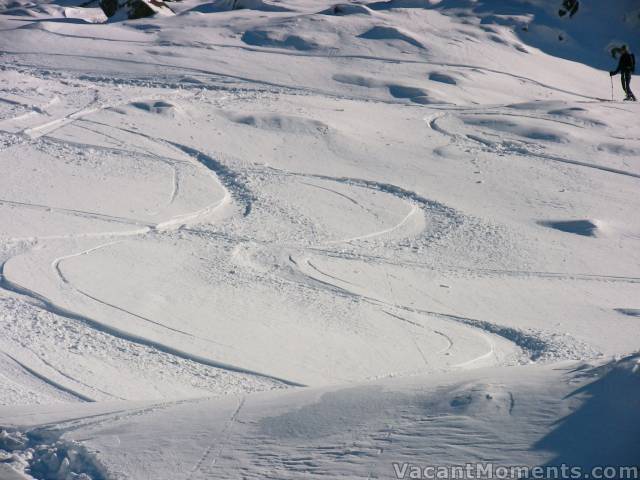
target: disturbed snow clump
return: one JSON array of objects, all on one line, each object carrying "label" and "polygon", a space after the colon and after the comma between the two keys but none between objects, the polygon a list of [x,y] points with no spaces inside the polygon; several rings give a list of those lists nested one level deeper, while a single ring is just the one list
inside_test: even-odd
[{"label": "disturbed snow clump", "polygon": [[103,480],[107,478],[103,468],[91,456],[84,447],[76,443],[62,440],[55,440],[48,444],[46,438],[38,434],[31,434],[9,429],[0,429],[0,464],[5,466],[11,470],[0,470],[0,477],[5,478],[15,471],[15,478],[28,478],[52,480]]}]

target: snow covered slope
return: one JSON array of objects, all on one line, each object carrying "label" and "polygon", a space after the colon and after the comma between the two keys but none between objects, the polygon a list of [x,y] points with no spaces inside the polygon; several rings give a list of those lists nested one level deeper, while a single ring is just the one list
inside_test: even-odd
[{"label": "snow covered slope", "polygon": [[226,398],[222,400],[197,400],[144,405],[85,404],[73,410],[57,407],[38,412],[9,407],[0,418],[9,427],[5,440],[23,444],[14,451],[14,467],[26,466],[49,475],[64,458],[74,458],[71,471],[91,472],[93,478],[165,478],[222,479],[259,478],[279,479],[315,478],[428,478],[437,470],[452,475],[469,464],[473,475],[478,471],[508,472],[503,478],[523,478],[521,468],[537,466],[551,479],[564,463],[582,474],[603,474],[598,466],[609,466],[608,475],[619,471],[619,478],[635,478],[610,465],[636,466],[640,442],[637,435],[640,359],[636,356],[598,366],[580,365],[533,366],[497,369],[486,369],[327,388]]},{"label": "snow covered slope", "polygon": [[[619,360],[638,351],[640,304],[640,136],[637,104],[611,101],[609,44],[626,42],[634,49],[638,36],[632,1],[586,2],[572,19],[556,18],[557,1],[400,0],[341,4],[308,0],[230,2],[189,0],[171,5],[177,15],[105,24],[98,10],[65,3],[6,3],[0,16],[1,85],[0,112],[0,259],[0,428],[9,428],[3,448],[35,478],[67,478],[74,472],[98,478],[209,478],[390,477],[390,463],[433,458],[439,464],[495,460],[507,465],[605,462],[628,465],[637,449],[637,403],[616,404],[619,395],[632,399],[638,387],[637,356]],[[606,418],[614,441],[585,434],[603,424]],[[574,457],[562,444],[569,435],[583,439]],[[594,404],[607,415],[595,419]]]}]

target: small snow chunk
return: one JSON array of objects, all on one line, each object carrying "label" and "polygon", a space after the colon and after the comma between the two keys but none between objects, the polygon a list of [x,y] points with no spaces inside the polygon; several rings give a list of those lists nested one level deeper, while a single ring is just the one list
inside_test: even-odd
[{"label": "small snow chunk", "polygon": [[24,448],[28,442],[27,437],[23,434],[19,432],[11,432],[4,430],[0,430],[0,450],[11,451]]}]

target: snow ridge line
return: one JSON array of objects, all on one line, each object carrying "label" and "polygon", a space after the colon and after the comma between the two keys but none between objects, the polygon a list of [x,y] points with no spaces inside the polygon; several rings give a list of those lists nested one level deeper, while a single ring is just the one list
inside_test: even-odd
[{"label": "snow ridge line", "polygon": [[108,326],[91,318],[57,305],[45,297],[31,290],[9,280],[3,274],[0,281],[0,288],[29,297],[39,302],[39,306],[49,312],[58,315],[80,322],[89,327],[111,336],[133,343],[152,348],[167,354],[207,366],[211,367],[261,378],[281,383],[291,387],[303,387],[307,385],[285,379],[217,361],[198,355],[188,353],[156,341],[126,332],[120,329]]}]

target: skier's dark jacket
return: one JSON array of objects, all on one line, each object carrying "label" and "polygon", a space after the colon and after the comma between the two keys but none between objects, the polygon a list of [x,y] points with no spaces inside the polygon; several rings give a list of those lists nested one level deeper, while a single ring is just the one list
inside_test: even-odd
[{"label": "skier's dark jacket", "polygon": [[621,72],[631,72],[631,73],[635,72],[635,55],[628,52],[624,52],[620,57],[619,64],[617,68],[613,73],[613,75],[617,74]]}]

